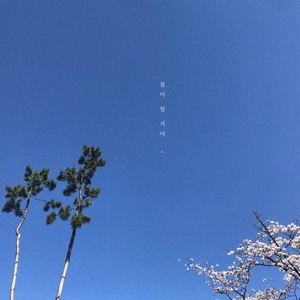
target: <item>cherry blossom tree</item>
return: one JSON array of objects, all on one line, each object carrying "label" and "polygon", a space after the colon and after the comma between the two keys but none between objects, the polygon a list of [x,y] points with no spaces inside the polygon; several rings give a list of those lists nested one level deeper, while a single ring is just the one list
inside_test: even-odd
[{"label": "cherry blossom tree", "polygon": [[[256,240],[244,239],[236,250],[228,251],[228,255],[234,255],[236,260],[227,270],[220,270],[219,266],[209,265],[206,261],[202,264],[193,262],[195,261],[190,257],[185,265],[187,271],[194,270],[200,275],[204,275],[206,279],[205,283],[210,286],[215,294],[224,295],[233,300],[266,300],[285,299],[290,298],[300,300],[300,227],[298,224],[299,218],[293,223],[284,226],[272,220],[263,222],[258,214],[253,212],[258,225],[254,225],[257,230]],[[275,269],[282,274],[282,284],[271,285],[266,279],[262,278],[262,281],[266,281],[266,285],[264,288],[254,289],[250,286],[252,276],[259,267],[267,267],[275,272]]]}]

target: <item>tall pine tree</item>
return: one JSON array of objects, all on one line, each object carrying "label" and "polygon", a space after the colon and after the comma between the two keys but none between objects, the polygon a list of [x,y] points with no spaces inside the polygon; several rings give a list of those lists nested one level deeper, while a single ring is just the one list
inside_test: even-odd
[{"label": "tall pine tree", "polygon": [[[41,171],[33,171],[28,165],[25,170],[24,179],[26,183],[26,186],[18,185],[14,187],[6,186],[6,193],[5,197],[7,200],[3,206],[2,211],[7,213],[14,212],[17,217],[21,217],[21,220],[15,230],[16,236],[16,250],[13,273],[11,286],[10,291],[10,300],[14,300],[15,290],[17,275],[19,261],[20,251],[20,241],[21,235],[20,230],[26,218],[29,209],[30,201],[32,197],[36,196],[46,188],[52,191],[56,186],[55,181],[48,179],[49,174],[51,170],[43,168]],[[22,202],[25,202],[25,208],[21,208]]]},{"label": "tall pine tree", "polygon": [[[79,157],[78,162],[81,167],[77,168],[67,168],[61,171],[60,172],[57,178],[58,181],[65,181],[67,185],[63,192],[63,196],[70,196],[74,194],[77,194],[73,201],[73,209],[71,205],[61,206],[61,202],[56,202],[52,200],[46,203],[44,207],[44,211],[49,211],[50,208],[54,209],[51,213],[47,215],[46,222],[48,225],[54,222],[58,216],[63,220],[69,219],[73,210],[74,212],[70,221],[72,229],[71,236],[66,256],[62,273],[57,291],[56,300],[60,300],[69,264],[77,229],[90,222],[91,218],[85,215],[82,211],[92,204],[92,199],[97,198],[101,188],[91,188],[91,180],[99,167],[105,166],[106,162],[100,157],[102,154],[99,148],[83,146],[83,154]],[[56,213],[55,209],[59,210]]]}]

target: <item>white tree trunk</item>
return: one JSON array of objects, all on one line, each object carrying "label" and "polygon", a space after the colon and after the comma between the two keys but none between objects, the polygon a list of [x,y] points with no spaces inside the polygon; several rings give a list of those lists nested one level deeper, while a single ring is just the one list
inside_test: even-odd
[{"label": "white tree trunk", "polygon": [[[73,245],[75,239],[76,233],[77,227],[73,228],[72,233],[69,244],[64,266],[59,285],[57,293],[55,300],[61,300],[61,296],[65,279],[70,261]],[[80,205],[82,202],[82,186],[83,176],[82,174],[81,182],[79,186],[79,197]],[[77,205],[76,214],[80,213],[79,212],[79,208]]]},{"label": "white tree trunk", "polygon": [[14,264],[14,268],[13,273],[11,286],[10,293],[10,300],[14,300],[14,297],[16,282],[18,267],[20,251],[20,242],[21,234],[19,231],[23,224],[27,215],[28,210],[30,201],[30,195],[29,193],[24,213],[20,222],[15,231],[17,237],[16,238],[16,252]]},{"label": "white tree trunk", "polygon": [[76,233],[76,228],[73,228],[71,238],[69,243],[68,250],[66,257],[65,262],[58,289],[57,294],[55,299],[58,300],[62,299],[61,298],[62,291],[68,268],[70,261],[73,245]]}]

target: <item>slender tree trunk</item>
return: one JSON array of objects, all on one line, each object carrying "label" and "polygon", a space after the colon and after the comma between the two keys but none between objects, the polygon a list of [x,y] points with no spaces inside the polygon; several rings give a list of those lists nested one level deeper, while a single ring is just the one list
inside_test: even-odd
[{"label": "slender tree trunk", "polygon": [[14,300],[14,296],[16,283],[18,267],[20,251],[20,242],[21,234],[19,231],[23,224],[26,218],[30,202],[30,193],[27,200],[25,209],[21,220],[15,231],[17,237],[16,238],[16,252],[12,280],[10,292],[10,300]]},{"label": "slender tree trunk", "polygon": [[[64,266],[60,281],[57,293],[55,300],[61,300],[61,296],[65,279],[70,261],[73,245],[75,239],[77,227],[74,227],[72,230],[72,234],[70,240]],[[77,205],[76,211],[76,215],[79,213],[82,202],[82,190],[83,174],[82,176],[78,191],[79,193],[79,205]]]},{"label": "slender tree trunk", "polygon": [[62,291],[68,268],[70,261],[72,250],[77,228],[73,228],[71,238],[69,243],[68,250],[66,257],[64,266],[60,281],[56,297],[55,299],[58,300],[62,299],[61,298]]}]

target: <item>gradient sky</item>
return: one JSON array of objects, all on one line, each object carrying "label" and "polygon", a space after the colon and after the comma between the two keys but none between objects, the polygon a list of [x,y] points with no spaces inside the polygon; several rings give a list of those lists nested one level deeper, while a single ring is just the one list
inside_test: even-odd
[{"label": "gradient sky", "polygon": [[[29,165],[35,170],[50,168],[53,179],[63,168],[76,166],[83,145],[100,147],[107,165],[99,170],[93,181],[93,186],[102,188],[102,192],[86,212],[94,220],[78,231],[62,296],[62,300],[87,299],[119,300],[177,300],[216,299],[211,291],[194,272],[186,273],[183,263],[177,263],[177,257],[192,257],[198,261],[206,260],[225,268],[233,261],[226,254],[229,249],[234,249],[243,238],[255,238],[253,210],[261,213],[264,219],[272,218],[286,224],[299,214],[300,184],[300,1],[175,0],[45,1],[0,0],[0,86],[1,166],[0,181],[4,205],[5,186],[22,185],[25,166]],[[54,300],[71,232],[69,223],[58,220],[52,226],[46,226],[42,202],[33,200],[22,230],[20,262],[16,288],[16,299]],[[13,215],[1,213],[0,223],[0,299],[8,299],[15,252],[15,228],[20,220]],[[60,193],[64,186],[61,182],[53,193],[42,193],[38,197],[48,200],[52,198],[69,203],[73,201]],[[159,110],[162,105],[167,109],[164,113]],[[163,120],[167,126],[159,126]],[[166,136],[159,135],[164,129]]]}]

